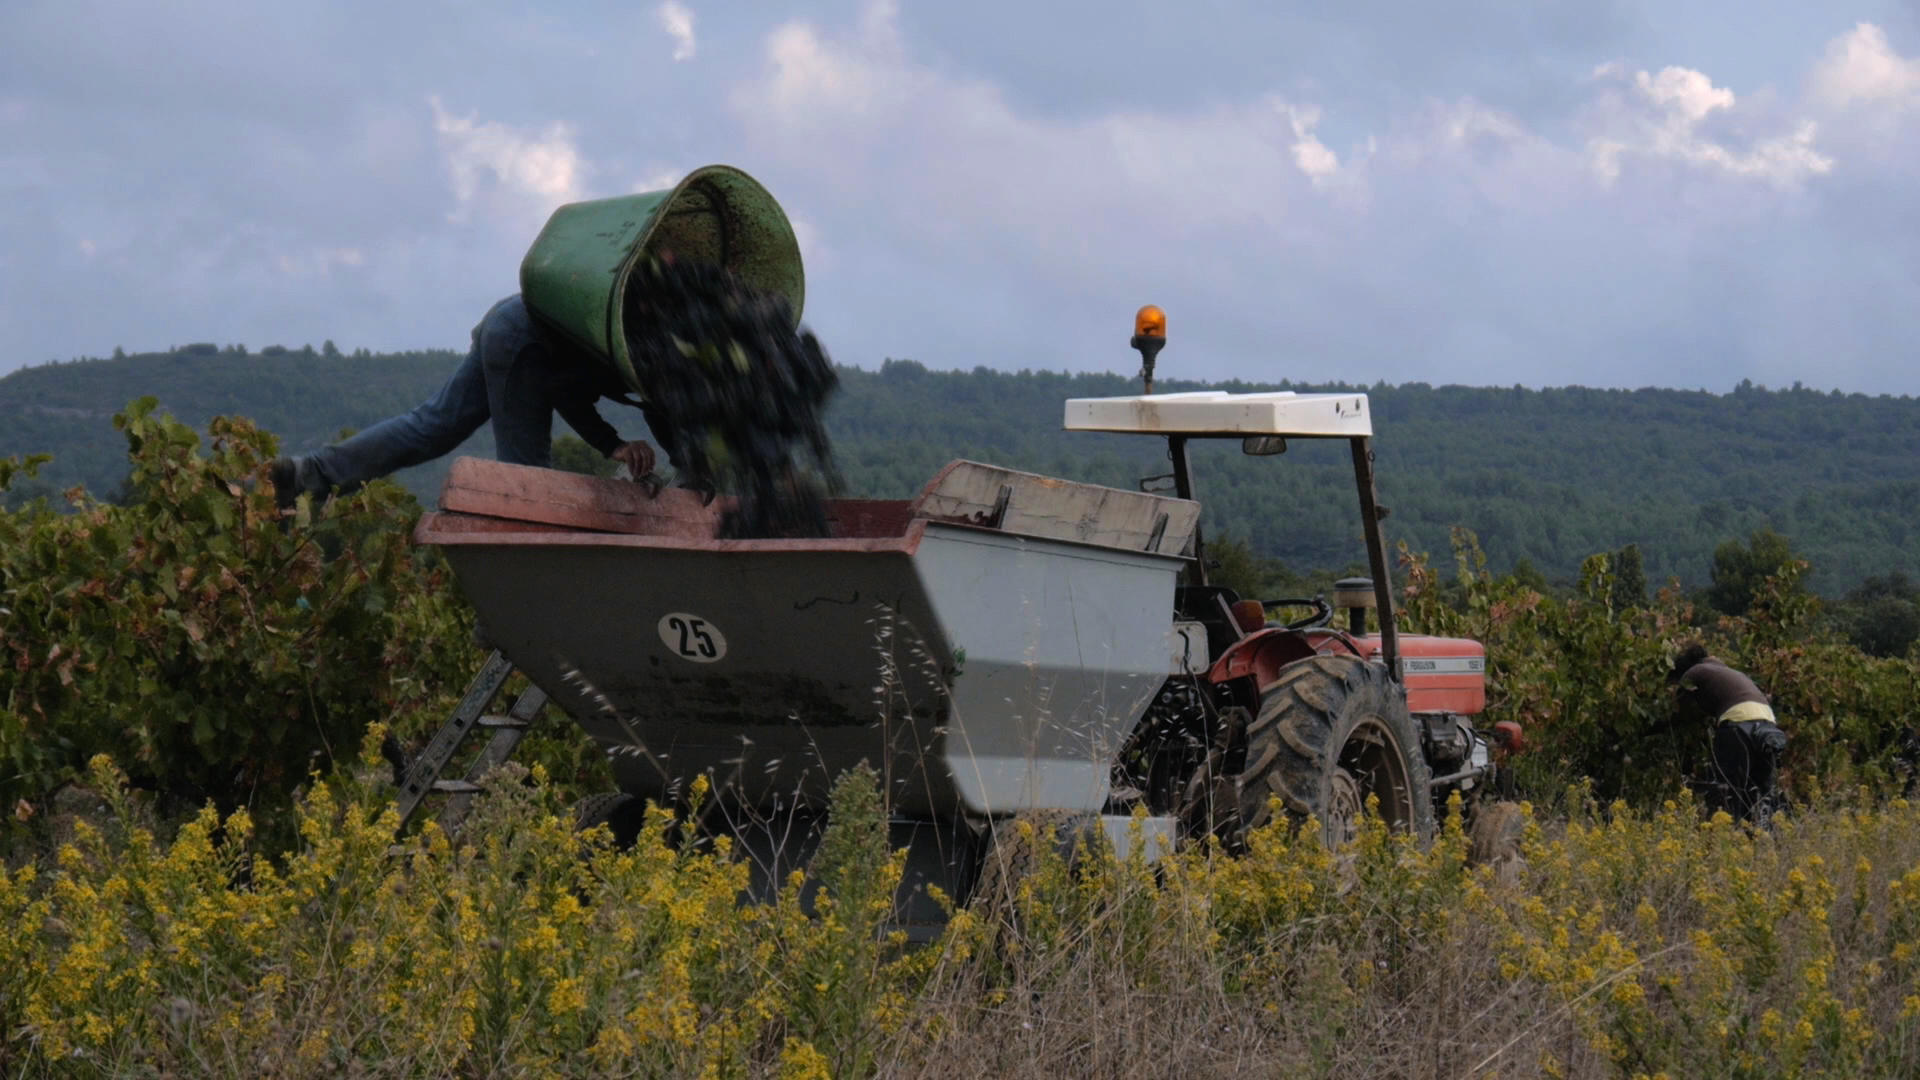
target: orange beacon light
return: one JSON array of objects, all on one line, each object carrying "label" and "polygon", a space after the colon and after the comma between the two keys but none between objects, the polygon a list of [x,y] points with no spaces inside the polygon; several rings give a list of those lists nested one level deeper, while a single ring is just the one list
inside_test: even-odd
[{"label": "orange beacon light", "polygon": [[1141,374],[1144,384],[1144,392],[1150,395],[1153,391],[1153,373],[1156,357],[1165,344],[1166,318],[1163,310],[1152,304],[1138,309],[1131,346],[1142,354],[1143,364]]}]

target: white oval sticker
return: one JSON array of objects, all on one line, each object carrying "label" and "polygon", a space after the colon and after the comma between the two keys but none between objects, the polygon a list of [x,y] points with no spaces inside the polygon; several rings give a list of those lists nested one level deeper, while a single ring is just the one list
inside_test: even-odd
[{"label": "white oval sticker", "polygon": [[697,663],[709,663],[717,661],[725,656],[727,649],[726,641],[719,628],[707,619],[684,612],[674,612],[662,617],[658,625],[659,635],[669,651],[680,658]]}]

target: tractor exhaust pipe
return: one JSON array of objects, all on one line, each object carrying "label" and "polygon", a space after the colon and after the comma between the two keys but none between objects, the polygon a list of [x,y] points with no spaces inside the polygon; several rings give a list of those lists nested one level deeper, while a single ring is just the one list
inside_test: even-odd
[{"label": "tractor exhaust pipe", "polygon": [[1349,634],[1360,635],[1367,633],[1367,611],[1377,606],[1377,598],[1371,578],[1357,577],[1338,580],[1333,585],[1332,606],[1346,611]]}]

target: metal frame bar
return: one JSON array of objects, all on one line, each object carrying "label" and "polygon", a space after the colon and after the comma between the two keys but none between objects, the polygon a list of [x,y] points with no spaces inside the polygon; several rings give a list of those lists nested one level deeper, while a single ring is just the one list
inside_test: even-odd
[{"label": "metal frame bar", "polygon": [[1361,509],[1363,529],[1375,593],[1381,636],[1381,656],[1387,667],[1389,676],[1396,684],[1404,681],[1399,660],[1393,592],[1380,523],[1380,515],[1375,483],[1374,456],[1369,437],[1355,436],[1350,442]]},{"label": "metal frame bar", "polygon": [[[1390,570],[1380,523],[1382,515],[1377,496],[1371,436],[1347,436],[1350,445],[1361,512],[1364,540],[1374,587],[1381,637],[1381,657],[1393,682],[1404,683],[1404,674],[1400,668],[1397,629]],[[1177,497],[1194,500],[1194,486],[1188,455],[1188,443],[1193,438],[1240,438],[1236,436],[1215,436],[1176,434],[1167,436]],[[1194,584],[1207,584],[1205,553],[1200,527],[1196,525],[1194,535],[1195,565]]]},{"label": "metal frame bar", "polygon": [[[492,729],[493,734],[466,771],[465,780],[475,785],[508,760],[537,719],[548,701],[546,693],[537,686],[529,684],[517,697],[506,716],[502,717],[481,716],[480,727]],[[456,792],[450,794],[438,820],[442,831],[449,836],[455,835],[471,810],[475,793]]]},{"label": "metal frame bar", "polygon": [[444,724],[410,765],[400,782],[397,803],[402,831],[432,787],[434,782],[458,748],[471,728],[478,723],[513,671],[513,665],[497,649],[489,657],[469,686],[448,722]]},{"label": "metal frame bar", "polygon": [[[1188,454],[1188,437],[1183,435],[1168,436],[1168,454],[1172,462],[1176,497],[1185,500],[1194,501],[1194,490]],[[1202,529],[1196,521],[1193,536],[1194,559],[1192,584],[1205,586],[1209,583]]]}]

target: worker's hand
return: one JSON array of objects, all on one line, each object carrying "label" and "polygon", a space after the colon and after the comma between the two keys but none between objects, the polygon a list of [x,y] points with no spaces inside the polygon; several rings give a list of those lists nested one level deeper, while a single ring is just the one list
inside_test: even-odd
[{"label": "worker's hand", "polygon": [[624,443],[610,455],[612,460],[627,467],[630,477],[636,480],[653,472],[656,461],[655,451],[647,442],[637,440]]}]

